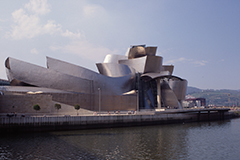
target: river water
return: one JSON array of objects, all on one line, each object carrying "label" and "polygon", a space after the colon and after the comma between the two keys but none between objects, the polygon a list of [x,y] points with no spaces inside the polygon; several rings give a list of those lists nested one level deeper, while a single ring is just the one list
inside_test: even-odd
[{"label": "river water", "polygon": [[240,160],[240,119],[232,119],[225,121],[206,122],[194,123],[177,124],[136,127],[120,128],[104,129],[98,129],[71,131],[52,132],[42,133],[15,134],[9,135],[0,135],[0,159],[19,159],[30,160],[34,159],[39,160],[50,160],[81,159],[125,159],[123,160],[130,159],[151,159],[156,160],[160,159],[165,160],[180,159],[187,160],[185,159],[212,160]]}]

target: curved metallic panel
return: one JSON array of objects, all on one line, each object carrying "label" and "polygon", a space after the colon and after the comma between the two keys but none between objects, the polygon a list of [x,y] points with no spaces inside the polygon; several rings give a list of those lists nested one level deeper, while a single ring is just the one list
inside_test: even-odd
[{"label": "curved metallic panel", "polygon": [[125,76],[119,77],[109,77],[99,74],[95,72],[79,66],[75,65],[62,61],[48,57],[47,58],[47,64],[48,68],[53,70],[67,74],[78,77],[86,79],[91,80],[92,84],[92,93],[94,93],[98,92],[98,88],[100,88],[101,92],[105,94],[109,94],[122,95],[122,94],[131,90],[134,89],[135,84],[135,73],[129,74]]},{"label": "curved metallic panel", "polygon": [[60,72],[70,75],[78,77],[85,79],[92,80],[97,76],[98,76],[98,73],[95,72],[86,68],[72,64],[62,61],[49,57],[46,57],[47,63],[47,68]]},{"label": "curved metallic panel", "polygon": [[142,57],[147,55],[150,56],[155,56],[156,54],[157,47],[145,47],[145,45],[140,45],[138,46],[134,46],[128,50],[128,54],[127,54],[129,59],[137,58]]},{"label": "curved metallic panel", "polygon": [[170,74],[170,72],[168,71],[162,71],[159,73],[146,73],[141,75],[141,78],[145,80],[146,81],[153,79],[164,77],[171,75]]},{"label": "curved metallic panel", "polygon": [[70,91],[86,93],[90,93],[90,91],[91,81],[77,77],[72,76],[64,74],[35,65],[29,63],[14,59],[9,57],[8,59],[9,63],[10,69],[6,68],[8,71],[8,77],[12,77],[13,78],[8,80],[12,81],[12,80],[16,81],[20,81],[23,83],[35,86],[50,88],[63,90]]},{"label": "curved metallic panel", "polygon": [[9,59],[8,57],[5,61],[5,67],[8,69],[10,69]]},{"label": "curved metallic panel", "polygon": [[147,47],[145,48],[146,54],[146,55],[153,56],[157,55],[156,54],[157,47]]},{"label": "curved metallic panel", "polygon": [[135,74],[135,70],[134,69],[130,69],[127,65],[112,63],[98,63],[96,64],[100,74],[111,77],[118,77],[125,76],[131,74]]},{"label": "curved metallic panel", "polygon": [[173,75],[171,75],[169,71],[162,71],[159,73],[146,73],[141,75],[141,76],[144,80],[145,78],[147,79],[149,78],[154,79],[158,78],[163,79],[165,78],[170,79],[183,81],[184,79],[181,78]]},{"label": "curved metallic panel", "polygon": [[171,89],[172,89],[176,96],[178,100],[185,100],[186,93],[187,87],[187,80],[179,80],[169,79],[169,85]]},{"label": "curved metallic panel", "polygon": [[119,55],[107,54],[109,55],[106,55],[103,63],[118,63],[119,60],[124,60],[125,58],[125,60],[129,58],[127,56]]},{"label": "curved metallic panel", "polygon": [[162,57],[158,56],[147,56],[147,60],[145,66],[144,73],[147,73],[156,72],[160,73],[162,68],[162,59],[163,61]]},{"label": "curved metallic panel", "polygon": [[5,65],[7,78],[11,83],[11,79],[12,81],[14,79],[9,72],[10,68],[9,59],[8,57],[5,61]]},{"label": "curved metallic panel", "polygon": [[128,50],[125,52],[125,55],[127,58],[128,59],[129,52],[131,48],[130,47],[126,49]]},{"label": "curved metallic panel", "polygon": [[124,60],[119,60],[120,65],[121,64],[124,64],[135,69],[136,71],[142,73],[144,72],[144,68],[146,61],[147,57],[146,56],[144,57],[139,58]]},{"label": "curved metallic panel", "polygon": [[180,81],[185,80],[177,76],[172,75],[168,75],[164,76],[164,75],[160,77],[161,79],[165,78],[169,79],[173,79],[176,80],[174,79],[178,80],[182,80]]},{"label": "curved metallic panel", "polygon": [[174,66],[172,65],[163,65],[162,67],[162,71],[169,71],[171,75],[172,75],[174,68]]},{"label": "curved metallic panel", "polygon": [[27,86],[28,87],[21,86],[23,87],[13,86],[2,86],[4,87],[0,87],[0,90],[4,90],[6,92],[22,93],[26,93],[31,92],[37,94],[44,93],[42,94],[49,93],[73,93],[71,92],[60,90],[48,88],[35,87],[31,87]]},{"label": "curved metallic panel", "polygon": [[120,65],[121,64],[124,64],[135,69],[137,72],[142,73],[148,73],[155,72],[159,73],[161,72],[162,64],[162,57],[158,56],[145,56],[143,57],[137,58],[126,60],[119,60]]},{"label": "curved metallic panel", "polygon": [[[10,83],[11,86],[34,86],[34,85],[28,84],[24,82],[20,81],[16,79],[13,79]],[[35,86],[35,87],[36,87],[37,86]]]},{"label": "curved metallic panel", "polygon": [[134,46],[136,47],[131,48],[129,52],[128,57],[130,59],[137,58],[141,57],[146,56],[146,52],[145,47],[141,46]]},{"label": "curved metallic panel", "polygon": [[161,84],[161,98],[163,103],[165,107],[169,107],[174,109],[177,108],[181,108],[182,110],[182,107],[177,98],[175,94],[171,88],[170,87],[168,83],[164,80],[163,80]]}]

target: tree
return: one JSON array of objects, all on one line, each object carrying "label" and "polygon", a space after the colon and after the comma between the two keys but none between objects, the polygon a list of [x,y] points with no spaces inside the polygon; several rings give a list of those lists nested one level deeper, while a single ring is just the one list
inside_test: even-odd
[{"label": "tree", "polygon": [[37,104],[36,103],[33,107],[34,110],[36,110],[36,112],[40,110],[42,108]]},{"label": "tree", "polygon": [[55,105],[55,110],[56,108],[58,113],[59,109],[61,109],[61,105],[57,103]]},{"label": "tree", "polygon": [[80,109],[80,105],[78,104],[77,103],[74,107],[77,111],[77,116],[78,114],[78,110]]}]

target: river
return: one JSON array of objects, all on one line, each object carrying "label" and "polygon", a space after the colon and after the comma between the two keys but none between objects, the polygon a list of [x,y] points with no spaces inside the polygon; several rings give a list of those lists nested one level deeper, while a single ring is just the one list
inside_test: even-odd
[{"label": "river", "polygon": [[101,129],[97,129],[70,131],[35,133],[0,135],[0,159],[19,159],[30,160],[34,159],[39,160],[43,160],[84,159],[97,159],[101,160],[110,159],[132,159],[175,160],[197,159],[212,160],[224,160],[228,159],[232,160],[236,160],[240,159],[240,118],[223,121],[205,122],[194,123],[176,124],[121,128]]}]

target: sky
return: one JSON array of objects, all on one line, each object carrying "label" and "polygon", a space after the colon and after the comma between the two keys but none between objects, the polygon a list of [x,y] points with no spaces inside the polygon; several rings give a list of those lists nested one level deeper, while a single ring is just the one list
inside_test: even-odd
[{"label": "sky", "polygon": [[95,64],[103,62],[104,58],[107,54],[112,54],[125,55],[128,47],[135,45],[157,46],[157,56],[163,56],[163,64],[170,65],[174,65],[174,70],[173,75],[186,79],[188,82],[188,86],[196,87],[202,89],[240,89],[240,42],[240,1],[236,0],[153,0],[124,0],[118,1],[106,0],[22,0],[11,0],[7,1],[0,1],[0,79],[7,79],[4,63],[7,57],[11,57],[41,66],[46,67],[46,56],[54,58],[85,67],[92,70],[97,71]]}]

